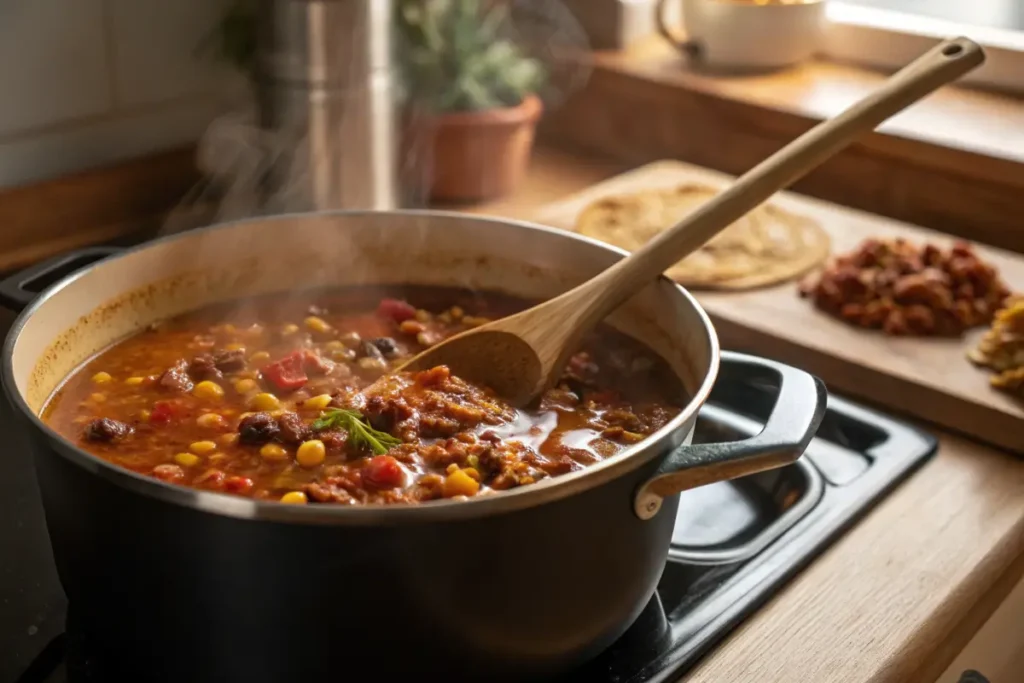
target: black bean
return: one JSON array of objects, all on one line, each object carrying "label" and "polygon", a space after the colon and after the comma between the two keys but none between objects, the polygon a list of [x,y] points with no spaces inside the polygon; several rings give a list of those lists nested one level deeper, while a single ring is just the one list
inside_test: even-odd
[{"label": "black bean", "polygon": [[360,356],[363,357],[378,359],[383,359],[384,355],[380,349],[373,343],[369,341],[364,341],[359,345]]},{"label": "black bean", "polygon": [[389,337],[372,338],[369,342],[378,349],[385,358],[391,359],[399,354],[399,349],[395,340]]},{"label": "black bean", "polygon": [[133,433],[133,427],[125,423],[115,420],[107,418],[100,418],[90,422],[85,426],[84,433],[87,440],[101,442],[108,442],[122,439]]},{"label": "black bean", "polygon": [[258,412],[244,417],[239,423],[239,439],[240,443],[256,445],[264,444],[275,438],[279,433],[280,429],[277,421],[269,414],[265,412]]}]

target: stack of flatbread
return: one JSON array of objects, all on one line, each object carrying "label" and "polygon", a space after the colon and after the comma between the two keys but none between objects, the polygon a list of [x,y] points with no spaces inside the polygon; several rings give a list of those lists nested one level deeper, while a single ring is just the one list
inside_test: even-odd
[{"label": "stack of flatbread", "polygon": [[[824,230],[811,219],[796,215],[771,204],[763,204],[725,229],[698,250],[665,271],[667,276],[689,288],[741,290],[767,286],[793,279],[823,262],[829,253],[830,241]],[[636,250],[658,234],[672,226],[718,193],[716,189],[705,185],[687,184],[673,188],[648,190],[603,198],[587,206],[577,218],[576,232],[630,251]]]}]

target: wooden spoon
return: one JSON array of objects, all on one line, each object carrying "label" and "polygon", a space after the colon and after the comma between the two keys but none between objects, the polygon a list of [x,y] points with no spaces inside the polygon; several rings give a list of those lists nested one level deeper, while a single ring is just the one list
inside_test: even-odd
[{"label": "wooden spoon", "polygon": [[576,351],[584,336],[612,311],[676,263],[774,194],[797,180],[855,140],[862,133],[871,130],[897,112],[985,62],[984,51],[972,41],[963,37],[943,42],[891,77],[874,93],[833,118],[818,125],[736,180],[731,186],[670,229],[662,233],[628,257],[566,293],[527,310],[458,334],[410,359],[400,370],[420,370],[444,364],[464,379],[488,386],[514,405],[525,405],[556,382],[570,355]]}]

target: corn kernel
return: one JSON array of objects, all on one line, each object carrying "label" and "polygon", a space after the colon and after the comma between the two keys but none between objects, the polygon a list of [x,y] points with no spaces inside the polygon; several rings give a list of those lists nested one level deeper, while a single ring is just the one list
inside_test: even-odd
[{"label": "corn kernel", "polygon": [[281,496],[280,502],[285,504],[300,505],[305,505],[308,501],[306,494],[300,491],[291,491]]},{"label": "corn kernel", "polygon": [[195,385],[192,392],[196,397],[208,400],[220,400],[224,395],[224,389],[214,382],[208,381],[202,381]]},{"label": "corn kernel", "polygon": [[234,383],[234,387],[235,391],[241,394],[247,393],[258,388],[258,385],[256,381],[252,379],[240,379]]},{"label": "corn kernel", "polygon": [[102,372],[98,372],[92,376],[93,383],[102,384],[108,383],[113,379],[109,373],[100,371]]},{"label": "corn kernel", "polygon": [[404,334],[411,335],[415,335],[425,331],[425,326],[421,322],[414,320],[406,320],[399,324],[399,331]]},{"label": "corn kernel", "polygon": [[360,334],[354,331],[349,331],[340,335],[339,340],[347,346],[352,347],[358,346],[362,340]]},{"label": "corn kernel", "polygon": [[451,474],[459,470],[459,468],[457,464],[453,463],[447,466],[446,470],[445,470],[447,474]]},{"label": "corn kernel", "polygon": [[249,401],[249,406],[256,411],[272,411],[280,408],[280,400],[273,394],[264,392],[256,395]]},{"label": "corn kernel", "polygon": [[449,498],[457,496],[474,496],[479,490],[480,484],[463,470],[458,470],[446,476],[443,487],[443,493],[444,497]]},{"label": "corn kernel", "polygon": [[238,433],[228,433],[219,437],[218,440],[222,445],[228,446],[232,446],[238,443],[239,437]]},{"label": "corn kernel", "polygon": [[101,403],[106,401],[106,395],[102,393],[94,393],[89,395],[89,400],[95,403]]},{"label": "corn kernel", "polygon": [[298,326],[294,324],[285,324],[281,329],[281,336],[291,336],[297,333],[299,330]]},{"label": "corn kernel", "polygon": [[215,453],[208,456],[206,461],[211,465],[215,466],[224,461],[227,460],[227,456],[222,453]]},{"label": "corn kernel", "polygon": [[142,422],[148,422],[151,415],[151,411],[147,409],[141,409],[138,414],[138,419]]},{"label": "corn kernel", "polygon": [[206,413],[198,417],[196,421],[198,426],[209,429],[217,429],[222,427],[227,423],[221,415],[214,413]]},{"label": "corn kernel", "polygon": [[191,453],[183,452],[175,455],[174,458],[175,462],[184,467],[191,467],[197,464],[200,460],[199,456]]},{"label": "corn kernel", "polygon": [[469,477],[478,482],[480,481],[480,475],[477,469],[472,467],[468,467],[461,470],[466,473]]},{"label": "corn kernel", "polygon": [[322,395],[315,396],[308,399],[302,404],[304,408],[312,410],[325,410],[332,400],[331,394],[320,394]]},{"label": "corn kernel", "polygon": [[427,311],[422,309],[418,309],[415,313],[415,319],[422,323],[429,322],[433,316]]},{"label": "corn kernel", "polygon": [[469,327],[477,327],[485,324],[490,322],[488,318],[484,317],[469,316],[465,316],[462,320],[463,324]]},{"label": "corn kernel", "polygon": [[304,324],[310,330],[321,334],[325,334],[331,331],[331,328],[329,324],[321,318],[315,316],[305,317]]},{"label": "corn kernel", "polygon": [[325,348],[330,351],[333,351],[345,348],[344,343],[339,340],[333,340],[325,343]]},{"label": "corn kernel", "polygon": [[133,386],[137,386],[142,384],[145,380],[145,378],[140,376],[133,376],[125,379],[124,382],[126,385]]},{"label": "corn kernel", "polygon": [[270,354],[265,351],[260,351],[252,354],[249,358],[250,362],[255,363],[261,363],[270,360]]},{"label": "corn kernel", "polygon": [[472,468],[477,468],[479,464],[479,456],[470,454],[472,455],[467,456],[467,465]]},{"label": "corn kernel", "polygon": [[359,359],[357,362],[360,368],[367,370],[386,370],[388,366],[387,361],[381,358],[375,358],[367,356]]},{"label": "corn kernel", "polygon": [[308,467],[314,467],[319,465],[324,462],[326,455],[326,448],[322,441],[318,440],[310,440],[302,443],[299,447],[296,454],[296,459],[301,466]]},{"label": "corn kernel", "polygon": [[288,455],[287,451],[278,444],[271,443],[263,446],[260,450],[260,454],[265,460],[277,461],[287,459]]},{"label": "corn kernel", "polygon": [[461,307],[457,306],[453,306],[449,312],[452,319],[457,321],[464,317],[464,311]]},{"label": "corn kernel", "polygon": [[240,343],[230,343],[224,346],[225,350],[232,351],[245,351],[245,345]]},{"label": "corn kernel", "polygon": [[217,449],[217,445],[212,441],[205,440],[191,443],[188,449],[192,452],[201,455],[210,453]]},{"label": "corn kernel", "polygon": [[344,348],[340,349],[336,349],[331,351],[330,355],[333,361],[349,361],[354,360],[357,354],[353,349]]}]

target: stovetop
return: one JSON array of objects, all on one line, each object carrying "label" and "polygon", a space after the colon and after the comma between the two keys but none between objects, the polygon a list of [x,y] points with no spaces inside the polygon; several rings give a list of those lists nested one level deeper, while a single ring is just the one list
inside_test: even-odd
[{"label": "stovetop", "polygon": [[[670,556],[655,596],[628,633],[602,655],[559,683],[656,683],[675,680],[808,563],[936,449],[935,439],[905,424],[832,395],[820,430],[803,457],[792,465],[731,482],[713,484],[682,494]],[[0,427],[8,437],[9,452],[0,461],[0,544],[5,558],[0,573],[0,680],[21,683],[116,683],[118,679],[90,654],[87,634],[78,633],[66,620],[67,606],[55,575],[29,457],[5,404],[0,415]],[[699,419],[694,441],[734,440],[757,434],[773,405],[772,388],[747,382],[725,368]]]}]

